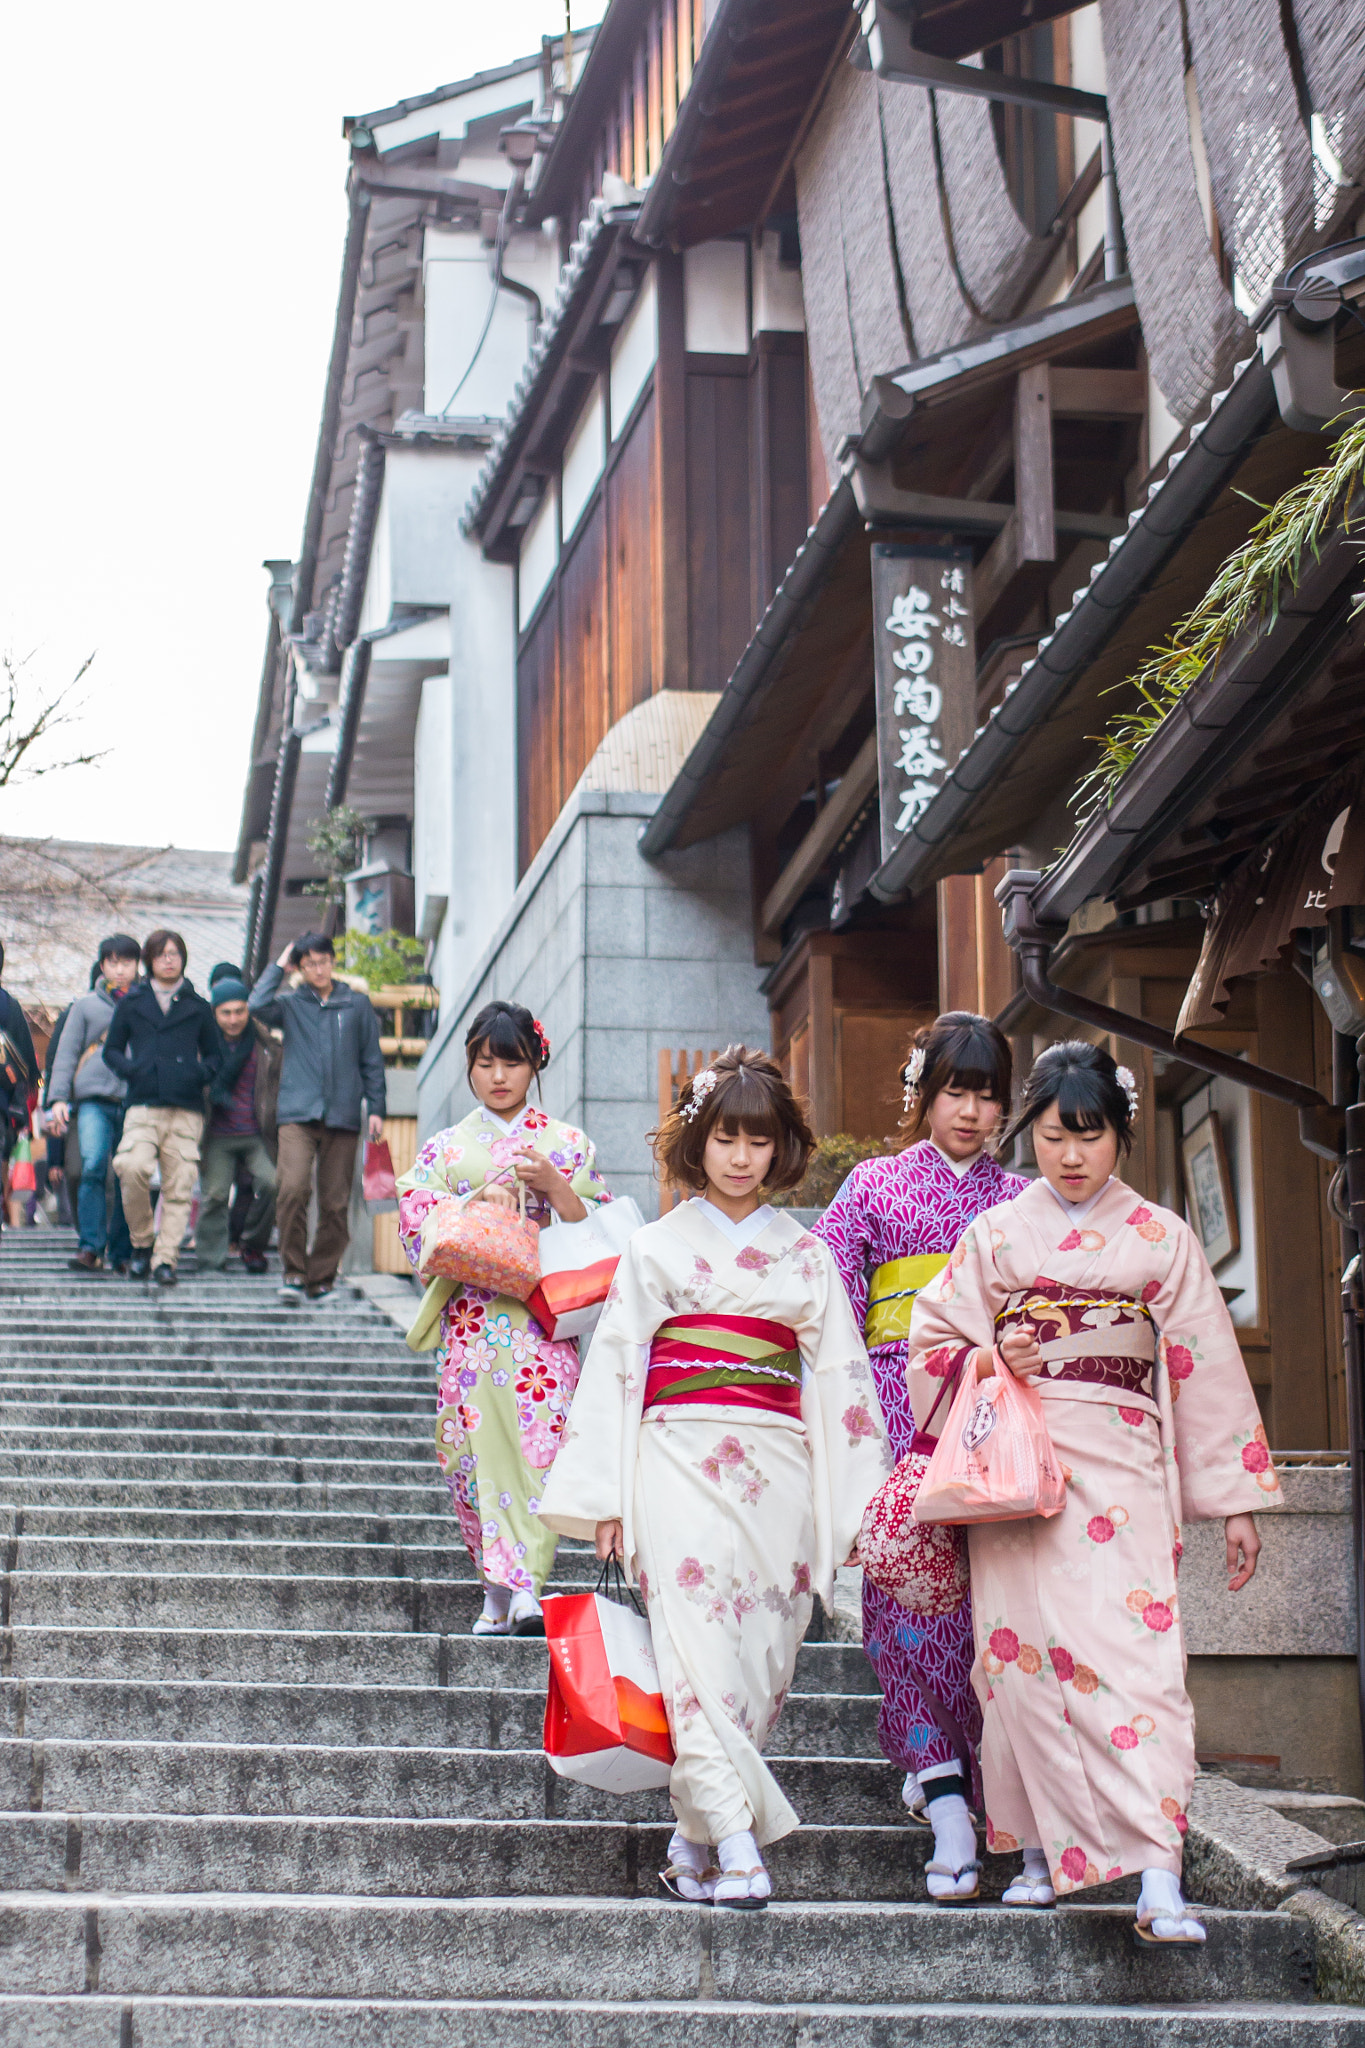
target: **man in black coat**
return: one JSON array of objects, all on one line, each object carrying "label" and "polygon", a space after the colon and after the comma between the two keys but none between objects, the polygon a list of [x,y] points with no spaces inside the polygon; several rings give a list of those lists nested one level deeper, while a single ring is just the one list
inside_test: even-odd
[{"label": "man in black coat", "polygon": [[[187,947],[175,931],[157,929],[142,948],[149,979],[118,1003],[104,1044],[104,1063],[128,1083],[122,1135],[114,1160],[133,1248],[128,1272],[135,1278],[151,1276],[162,1287],[175,1284],[180,1245],[186,1231],[199,1164],[204,1088],[216,1075],[222,1048],[212,1010],[186,980]],[[149,1187],[160,1165],[162,1216],[157,1234]]]}]

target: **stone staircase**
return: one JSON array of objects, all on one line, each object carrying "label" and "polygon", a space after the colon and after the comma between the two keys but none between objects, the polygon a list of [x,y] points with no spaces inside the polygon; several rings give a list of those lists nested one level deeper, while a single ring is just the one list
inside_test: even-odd
[{"label": "stone staircase", "polygon": [[[954,1913],[920,1903],[927,1835],[903,1822],[897,1774],[878,1758],[871,1673],[857,1648],[808,1642],[778,1734],[776,1771],[806,1821],[770,1858],[781,1900],[757,1916],[661,1903],[654,1886],[669,1828],[662,1795],[616,1800],[558,1780],[539,1752],[545,1645],[469,1637],[478,1599],[431,1454],[431,1373],[367,1299],[350,1289],[317,1306],[281,1303],[273,1280],[185,1275],[174,1293],[66,1273],[64,1232],[5,1233],[0,1254],[0,1882],[0,2043],[6,2048],[466,2048],[731,2048],[759,2038],[776,2048],[1138,2043],[1365,2045],[1360,2013],[1312,2003],[1312,1928],[1282,1915],[1211,1911],[1205,1951],[1140,1950],[1121,1907],[1092,1904],[1034,1916],[987,1905]],[[566,1550],[560,1581],[585,1581],[588,1559]]]}]

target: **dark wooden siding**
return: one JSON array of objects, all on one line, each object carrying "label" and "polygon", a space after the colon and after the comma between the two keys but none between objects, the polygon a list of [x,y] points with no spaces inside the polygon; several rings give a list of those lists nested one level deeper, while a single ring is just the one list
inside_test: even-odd
[{"label": "dark wooden siding", "polygon": [[655,662],[656,644],[654,622],[657,594],[656,562],[659,532],[659,508],[656,475],[655,402],[652,395],[642,407],[607,477],[609,652],[609,725],[657,689]]},{"label": "dark wooden siding", "polygon": [[657,611],[659,518],[654,400],[645,399],[624,442],[613,452],[605,476],[562,559],[541,610],[521,646],[518,664],[519,871],[524,873],[610,726],[659,687]]},{"label": "dark wooden siding", "polygon": [[721,690],[750,636],[754,621],[750,566],[749,377],[746,357],[689,357],[686,384],[686,420],[689,688]]},{"label": "dark wooden siding", "polygon": [[551,827],[560,807],[558,761],[558,688],[559,650],[557,589],[552,585],[550,597],[544,604],[522,648],[518,666],[519,872],[524,872]]},{"label": "dark wooden siding", "polygon": [[561,731],[559,735],[561,803],[572,790],[610,724],[604,507],[600,494],[583,522],[560,570],[561,622]]}]

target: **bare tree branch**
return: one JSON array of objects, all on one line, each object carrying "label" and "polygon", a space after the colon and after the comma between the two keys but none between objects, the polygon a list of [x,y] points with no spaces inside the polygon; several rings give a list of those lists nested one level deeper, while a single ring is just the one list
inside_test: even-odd
[{"label": "bare tree branch", "polygon": [[84,699],[70,700],[95,658],[93,653],[83,662],[71,681],[55,693],[36,691],[36,702],[26,703],[27,692],[23,672],[33,655],[17,657],[8,649],[0,657],[0,789],[72,767],[90,765],[105,757],[109,749],[72,755],[66,759],[42,762],[29,758],[34,748],[61,728],[78,723],[85,708]]}]

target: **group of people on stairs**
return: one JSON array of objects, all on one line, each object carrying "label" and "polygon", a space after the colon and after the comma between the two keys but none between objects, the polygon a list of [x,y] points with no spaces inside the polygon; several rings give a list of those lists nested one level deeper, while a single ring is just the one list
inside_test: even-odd
[{"label": "group of people on stairs", "polygon": [[[690,1197],[630,1237],[586,1357],[548,1336],[522,1302],[438,1279],[429,1286],[408,1342],[438,1354],[437,1454],[485,1598],[476,1633],[543,1633],[540,1599],[560,1534],[592,1542],[600,1560],[619,1559],[645,1598],[676,1761],[669,1785],[676,1821],[662,1883],[681,1900],[754,1909],[773,1891],[761,1851],[799,1823],[761,1753],[780,1715],[816,1595],[830,1604],[836,1567],[854,1563],[866,1504],[961,1381],[1009,1372],[1037,1389],[1067,1487],[1061,1513],[970,1528],[971,1595],[952,1615],[917,1616],[864,1581],[864,1641],[883,1693],[878,1739],[905,1776],[904,1803],[933,1829],[929,1897],[956,1906],[980,1894],[975,1810],[984,1812],[987,1849],[1023,1856],[1003,1903],[1035,1911],[1090,1887],[1140,1873],[1137,1931],[1148,1942],[1198,1944],[1205,1936],[1179,1890],[1195,1745],[1176,1586],[1183,1519],[1224,1519],[1230,1593],[1248,1583],[1260,1552],[1253,1509],[1279,1505],[1278,1485],[1234,1330],[1197,1238],[1179,1216],[1142,1199],[1117,1176],[1139,1108],[1134,1080],[1101,1046],[1054,1044],[1035,1063],[1014,1116],[1010,1046],[987,1018],[951,1012],[918,1034],[905,1068],[905,1149],[858,1165],[812,1231],[769,1201],[801,1183],[815,1141],[784,1074],[767,1055],[734,1045],[690,1081],[651,1137],[662,1177]],[[448,1193],[506,1203],[513,1174],[536,1221],[577,1220],[610,1198],[587,1137],[529,1102],[551,1050],[540,1025],[522,1007],[494,1001],[470,1025],[465,1054],[476,1111],[426,1145],[400,1184],[400,1235],[416,1269],[424,1217]],[[995,1156],[1027,1133],[1040,1177],[1005,1172]]]}]

